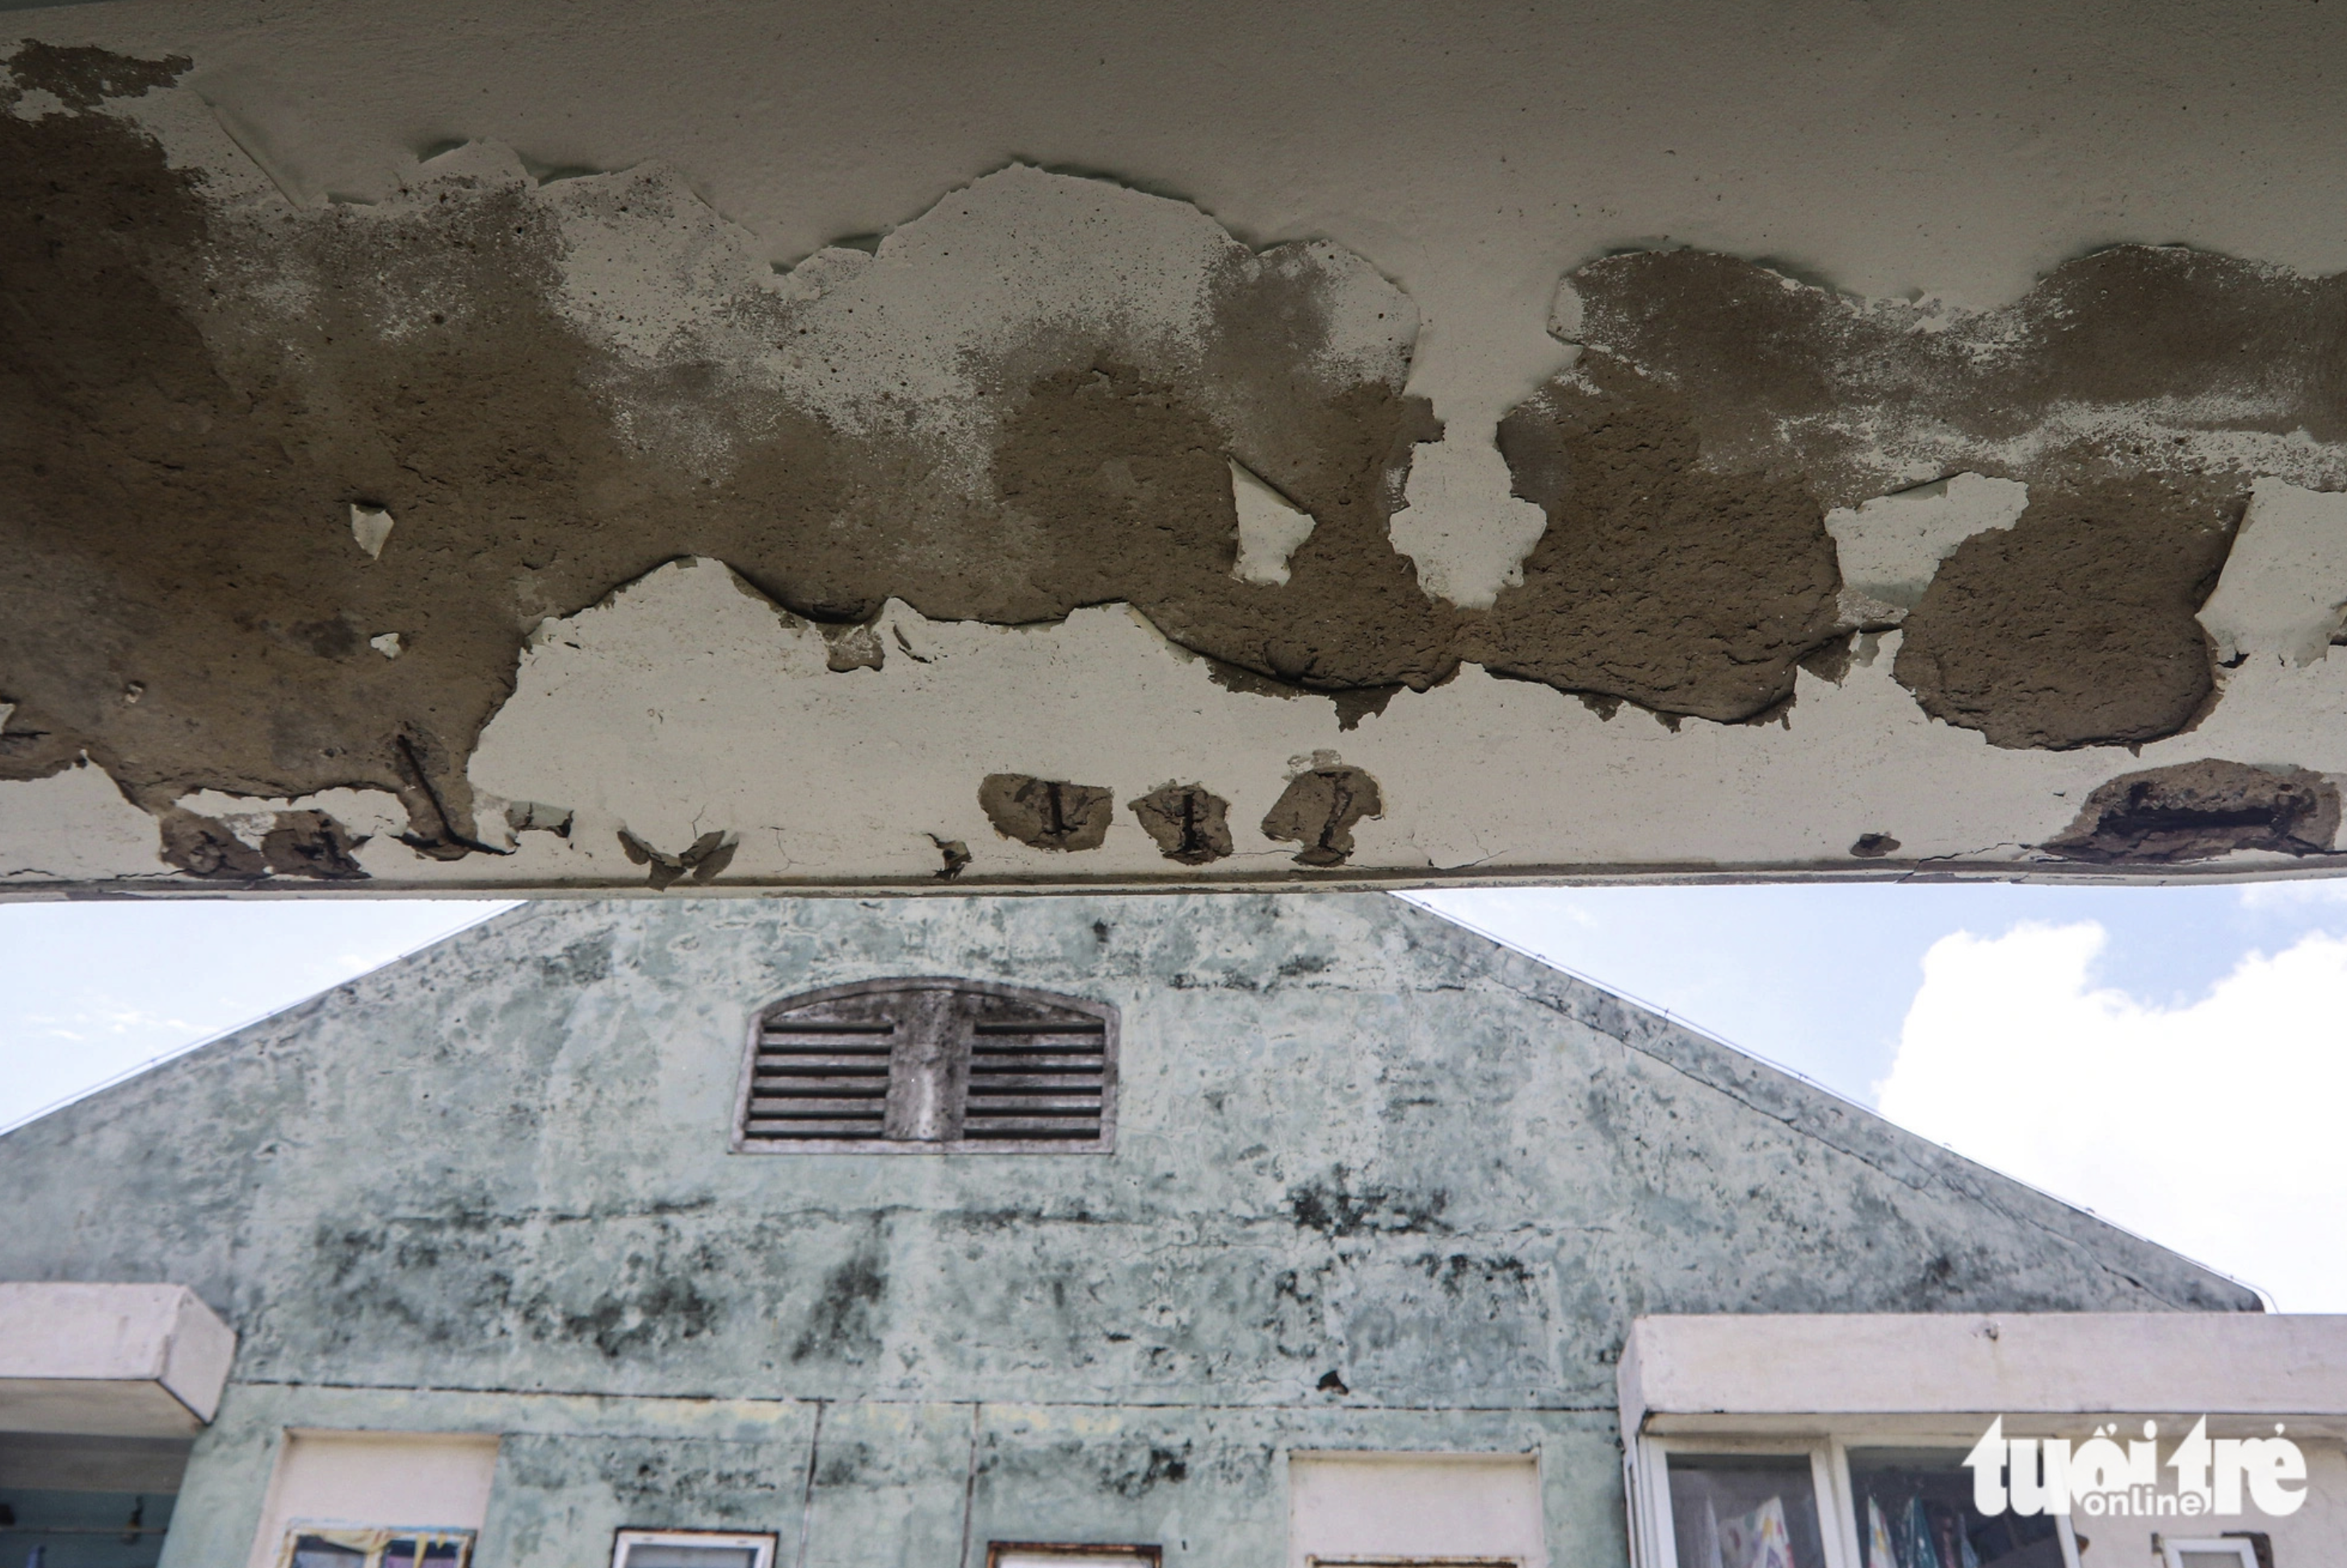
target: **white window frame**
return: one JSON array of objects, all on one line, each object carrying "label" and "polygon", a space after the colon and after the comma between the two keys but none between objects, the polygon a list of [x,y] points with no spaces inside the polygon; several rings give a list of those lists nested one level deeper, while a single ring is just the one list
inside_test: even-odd
[{"label": "white window frame", "polygon": [[2158,1544],[2165,1568],[2185,1568],[2184,1556],[2185,1553],[2219,1554],[2232,1553],[2242,1568],[2260,1568],[2253,1543],[2241,1537],[2172,1539],[2160,1537]]},{"label": "white window frame", "polygon": [[[1860,1568],[1865,1558],[1858,1530],[1848,1453],[1853,1448],[1944,1448],[1967,1452],[1977,1440],[1978,1431],[1917,1430],[1903,1425],[1894,1430],[1871,1430],[1863,1425],[1838,1426],[1828,1433],[1809,1435],[1694,1434],[1641,1435],[1625,1451],[1625,1487],[1630,1511],[1633,1561],[1640,1568],[1678,1568],[1667,1475],[1668,1459],[1674,1453],[1690,1454],[1808,1456],[1820,1516],[1819,1522],[1826,1568]],[[2075,1532],[2066,1514],[2054,1518],[2065,1568],[2081,1568]],[[2168,1568],[2181,1568],[2172,1558]]]},{"label": "white window frame", "polygon": [[753,1552],[752,1568],[773,1568],[779,1537],[774,1532],[727,1532],[705,1531],[622,1529],[615,1532],[610,1568],[625,1568],[629,1551],[633,1546],[678,1546],[738,1550],[747,1548]]}]

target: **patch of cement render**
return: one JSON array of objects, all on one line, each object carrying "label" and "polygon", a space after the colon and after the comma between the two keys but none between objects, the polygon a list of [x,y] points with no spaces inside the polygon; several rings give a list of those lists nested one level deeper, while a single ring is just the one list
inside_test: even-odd
[{"label": "patch of cement render", "polygon": [[2347,415],[2336,390],[2347,374],[2333,347],[2347,323],[2347,277],[2308,278],[2280,268],[2176,246],[2129,245],[2099,251],[2057,266],[2018,301],[1990,310],[1841,294],[1741,259],[1697,251],[1653,251],[1606,257],[1572,272],[1560,290],[1573,299],[1569,340],[1634,368],[1676,393],[1700,432],[1706,463],[1725,472],[1758,466],[1799,474],[1830,507],[1850,507],[1886,492],[1964,472],[2024,482],[2040,497],[2047,487],[2154,475],[2176,477],[2274,475],[2310,487],[2347,477]]},{"label": "patch of cement render", "polygon": [[2327,656],[2347,620],[2347,495],[2310,491],[2268,477],[2255,481],[2244,518],[2215,589],[2196,616],[2210,638],[2219,663],[2231,668],[2260,656],[2303,667]]},{"label": "patch of cement render", "polygon": [[1227,857],[1235,847],[1228,822],[1229,802],[1197,784],[1169,781],[1130,804],[1131,812],[1166,859],[1186,866],[1203,866]]},{"label": "patch of cement render", "polygon": [[1674,714],[1735,723],[1779,710],[1793,696],[1795,667],[1842,636],[1835,548],[1816,497],[1803,483],[1759,470],[1721,473],[1706,464],[1697,427],[1678,396],[1615,364],[1591,356],[1502,420],[1498,438],[1518,496],[1542,507],[1549,526],[1522,564],[1522,586],[1503,590],[1465,639],[1466,656],[1499,673]]},{"label": "patch of cement render", "polygon": [[2244,850],[2295,856],[2330,853],[2334,847],[2341,819],[2340,788],[2332,779],[2298,767],[2260,767],[2224,760],[2209,759],[2124,774],[2094,790],[2065,833],[2047,842],[2045,849],[2064,858],[2119,865],[2152,865],[2206,860]]},{"label": "patch of cement render", "polygon": [[2147,742],[2183,732],[2208,709],[2215,692],[2207,636],[2196,616],[2223,569],[2239,513],[2220,487],[2149,477],[2106,480],[2034,499],[2011,528],[1975,535],[1950,552],[1907,620],[1894,672],[1932,717],[1980,732],[1998,747],[2054,749]]},{"label": "patch of cement render", "polygon": [[399,876],[415,861],[413,852],[402,844],[410,822],[406,809],[395,793],[373,789],[334,789],[293,798],[257,799],[212,791],[195,792],[174,802],[166,818],[166,856],[190,876],[240,880],[282,875],[322,880],[359,880],[384,874]]},{"label": "patch of cement render", "polygon": [[[2335,347],[2347,325],[2347,277],[2317,278],[2180,248],[2129,246],[2100,251],[2059,266],[2021,300],[1992,311],[1843,296],[1733,257],[1687,251],[1611,256],[1572,273],[1564,329],[1585,352],[1570,382],[1592,394],[1624,388],[1688,423],[1710,473],[1783,476],[1845,516],[1887,491],[1953,475],[2026,485],[2031,505],[1999,541],[1977,535],[1953,552],[1913,608],[1901,670],[1929,712],[2011,747],[2134,744],[2182,732],[2202,715],[2212,689],[2191,621],[2252,483],[2262,477],[2327,489],[2347,485],[2347,421],[2338,390],[2347,380]],[[1860,625],[1887,623],[1916,576],[1897,571],[1886,595],[1866,586],[1890,564],[1851,559],[1844,617]]]},{"label": "patch of cement render", "polygon": [[977,799],[998,835],[1038,849],[1070,853],[1099,848],[1114,819],[1114,792],[1107,787],[1017,774],[990,774],[979,782]]},{"label": "patch of cement render", "polygon": [[1334,752],[1315,753],[1308,766],[1296,773],[1260,825],[1267,838],[1297,844],[1296,865],[1317,868],[1335,868],[1349,861],[1356,847],[1353,830],[1363,819],[1382,816],[1384,801],[1376,780],[1363,769],[1344,764]]}]

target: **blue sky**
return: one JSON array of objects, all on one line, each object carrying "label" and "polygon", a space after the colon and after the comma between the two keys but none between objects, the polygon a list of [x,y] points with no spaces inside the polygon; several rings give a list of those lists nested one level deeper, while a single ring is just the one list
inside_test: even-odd
[{"label": "blue sky", "polygon": [[[1864,884],[1441,892],[1419,901],[1791,1069],[1926,1134],[2257,1285],[2286,1310],[2347,1310],[2347,1259],[2320,1239],[2347,1231],[2347,1161],[2332,1125],[2347,1106],[2347,881],[2166,888]],[[447,901],[174,901],[0,905],[0,1127],[395,958],[506,906]]]}]

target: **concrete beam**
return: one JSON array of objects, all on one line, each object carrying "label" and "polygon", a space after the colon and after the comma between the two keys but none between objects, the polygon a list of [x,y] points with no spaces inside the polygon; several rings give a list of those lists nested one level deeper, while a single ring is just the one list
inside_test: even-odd
[{"label": "concrete beam", "polygon": [[435,5],[129,1],[26,13],[1,77],[0,623],[0,893],[741,890],[1980,875],[2160,879],[2332,872],[2347,764],[2347,240],[2323,217],[2347,177],[2330,80],[2347,22],[2326,9],[1780,6],[1409,6],[946,7],[728,0],[657,17],[619,0],[523,3],[459,20]]},{"label": "concrete beam", "polygon": [[1904,1417],[1935,1428],[1952,1416],[1983,1424],[1999,1415],[2018,1419],[2014,1430],[2032,1430],[2029,1417],[2173,1415],[2245,1418],[2300,1417],[2334,1436],[2347,1424],[2347,1317],[2220,1313],[2056,1313],[1989,1316],[1904,1314],[1648,1317],[1633,1322],[1616,1374],[1625,1432],[1761,1431],[1818,1429],[1827,1417]]},{"label": "concrete beam", "polygon": [[61,1283],[0,1283],[0,1430],[137,1438],[190,1438],[209,1422],[216,1409],[235,1353],[235,1334],[190,1291],[178,1286]]}]

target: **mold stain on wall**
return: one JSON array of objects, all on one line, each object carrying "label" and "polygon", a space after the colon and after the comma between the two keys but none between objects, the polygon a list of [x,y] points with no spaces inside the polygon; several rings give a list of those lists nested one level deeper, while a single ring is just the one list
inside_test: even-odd
[{"label": "mold stain on wall", "polygon": [[[1416,448],[1442,432],[1407,384],[1416,309],[1363,259],[1320,241],[1251,251],[1189,204],[1017,166],[955,192],[871,249],[825,249],[781,274],[661,168],[538,181],[505,149],[471,143],[424,164],[389,201],[295,208],[261,181],[173,84],[189,65],[26,43],[0,83],[0,780],[44,779],[88,758],[155,824],[162,862],[198,879],[352,878],[371,835],[436,860],[510,853],[525,827],[569,822],[569,804],[478,799],[468,768],[534,632],[684,557],[714,559],[822,636],[830,673],[868,682],[919,620],[1032,628],[1118,603],[1240,690],[1333,697],[1348,729],[1406,692],[1439,700],[1464,665],[1663,718],[1733,724],[1784,718],[1802,670],[1839,680],[1856,637],[1900,632],[1893,672],[1926,714],[2014,751],[2136,745],[2189,731],[2223,695],[2199,612],[2221,575],[2253,481],[2347,485],[2336,352],[2347,284],[2179,249],[2125,248],[2078,259],[1999,311],[1847,298],[1730,257],[1679,251],[1607,257],[1565,280],[1578,363],[1507,415],[1497,436],[1517,495],[1547,517],[1513,586],[1481,610],[1430,595],[1389,535]],[[2027,486],[2018,519],[1955,541],[1909,608],[1846,593],[1836,548],[1869,499],[1964,475]],[[1179,794],[1132,805],[1166,860],[1197,867],[1233,855],[1220,795]],[[1265,818],[1306,866],[1347,863],[1351,823],[1383,807],[1376,784]],[[620,839],[653,886],[715,876],[733,841],[700,826],[675,840]],[[1243,505],[1284,507],[1274,565],[1242,561]],[[285,803],[250,833],[186,804],[199,791]],[[310,799],[360,791],[395,801],[395,819],[370,830]],[[1004,823],[1012,840],[1082,850],[1097,835]]]}]

